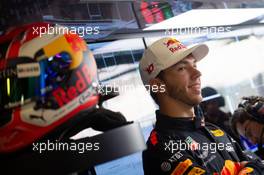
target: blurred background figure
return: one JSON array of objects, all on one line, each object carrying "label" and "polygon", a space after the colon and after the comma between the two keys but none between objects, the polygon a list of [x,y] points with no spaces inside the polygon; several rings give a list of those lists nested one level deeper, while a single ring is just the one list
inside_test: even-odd
[{"label": "blurred background figure", "polygon": [[231,132],[229,122],[231,115],[230,113],[226,113],[221,110],[220,107],[224,107],[225,105],[225,101],[222,95],[219,94],[214,88],[210,87],[206,87],[202,89],[202,94],[203,100],[201,104],[200,105],[203,111],[206,123],[207,122],[209,122],[214,124],[225,130],[227,133]]},{"label": "blurred background figure", "polygon": [[262,159],[264,159],[264,150],[263,146],[264,140],[264,98],[259,96],[252,96],[248,97],[243,97],[243,101],[239,104],[238,108],[234,113],[231,122],[232,128],[236,134],[236,135],[241,136],[245,138],[251,142],[251,143],[256,145],[256,143],[258,148],[255,153]]},{"label": "blurred background figure", "polygon": [[245,148],[242,144],[239,137],[235,134],[231,128],[231,113],[222,111],[221,108],[225,106],[225,101],[223,96],[217,92],[214,88],[210,87],[204,87],[202,90],[202,94],[203,100],[201,104],[200,102],[200,106],[203,112],[203,114],[205,118],[205,122],[208,122],[218,126],[219,127],[228,133],[233,139],[237,141],[240,146],[244,149]]}]

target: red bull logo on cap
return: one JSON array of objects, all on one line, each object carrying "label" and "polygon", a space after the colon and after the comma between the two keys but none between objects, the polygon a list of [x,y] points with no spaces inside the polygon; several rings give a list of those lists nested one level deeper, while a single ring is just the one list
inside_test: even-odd
[{"label": "red bull logo on cap", "polygon": [[165,47],[169,47],[173,45],[174,44],[181,43],[177,40],[172,38],[173,39],[167,39],[169,40],[165,43],[163,44],[167,46]]},{"label": "red bull logo on cap", "polygon": [[163,43],[168,49],[169,47],[169,50],[173,53],[184,48],[186,48],[186,46],[185,46],[178,41],[178,40],[171,38],[172,39],[168,39],[165,43]]}]

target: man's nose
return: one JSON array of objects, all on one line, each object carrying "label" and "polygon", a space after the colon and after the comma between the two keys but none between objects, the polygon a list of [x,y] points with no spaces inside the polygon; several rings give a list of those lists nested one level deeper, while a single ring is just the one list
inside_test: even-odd
[{"label": "man's nose", "polygon": [[200,71],[195,67],[192,67],[191,70],[192,72],[191,73],[192,79],[196,79],[200,77],[202,75]]}]

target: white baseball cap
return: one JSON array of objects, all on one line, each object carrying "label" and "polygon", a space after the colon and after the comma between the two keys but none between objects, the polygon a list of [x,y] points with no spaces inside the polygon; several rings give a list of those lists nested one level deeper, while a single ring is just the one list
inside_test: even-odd
[{"label": "white baseball cap", "polygon": [[205,57],[208,53],[209,49],[207,45],[203,44],[199,44],[194,46],[190,48],[188,48],[185,46],[179,41],[174,38],[168,37],[166,37],[158,40],[148,47],[144,52],[139,64],[140,75],[144,85],[149,85],[149,81],[157,76],[160,72],[161,71],[172,66],[180,61],[190,54],[192,54],[194,58],[198,61]]}]

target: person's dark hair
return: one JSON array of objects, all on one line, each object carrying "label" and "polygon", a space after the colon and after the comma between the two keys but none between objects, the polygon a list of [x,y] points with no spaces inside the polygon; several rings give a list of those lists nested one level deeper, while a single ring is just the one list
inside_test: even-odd
[{"label": "person's dark hair", "polygon": [[246,120],[252,120],[258,122],[254,116],[247,111],[251,111],[251,110],[256,103],[257,102],[259,101],[264,102],[264,98],[260,96],[250,96],[248,97],[243,97],[242,99],[242,103],[240,103],[238,108],[234,113],[231,120],[231,127],[233,131],[236,135],[239,135],[236,127],[237,123],[243,124]]},{"label": "person's dark hair", "polygon": [[213,95],[220,95],[209,100],[202,102],[205,106],[209,103],[215,103],[220,107],[221,107],[225,106],[225,102],[224,97],[217,92],[217,90],[211,87],[204,87],[203,89],[202,87],[201,93],[203,98],[215,96]]},{"label": "person's dark hair", "polygon": [[[157,93],[152,91],[150,87],[150,94],[153,99],[158,106],[159,104],[159,102],[157,97]],[[163,74],[164,74],[162,70],[156,77],[157,78],[161,79],[162,81],[163,79]]]},{"label": "person's dark hair", "polygon": [[237,130],[237,123],[243,124],[246,120],[252,120],[252,116],[251,118],[250,115],[242,108],[240,107],[236,110],[235,111],[233,115],[232,114],[231,123],[231,128],[235,135],[236,133],[236,136],[239,136],[239,134]]}]

